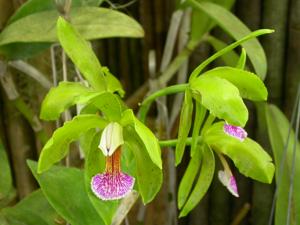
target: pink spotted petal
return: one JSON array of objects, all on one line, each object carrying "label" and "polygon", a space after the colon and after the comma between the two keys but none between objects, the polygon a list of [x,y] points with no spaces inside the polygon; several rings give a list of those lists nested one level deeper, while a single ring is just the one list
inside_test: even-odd
[{"label": "pink spotted petal", "polygon": [[103,174],[98,174],[93,177],[91,183],[91,188],[95,195],[99,198],[103,200],[115,200],[120,199],[124,197],[129,193],[130,193],[133,188],[135,180],[135,179],[127,174],[123,173],[114,174],[108,173],[101,173]]},{"label": "pink spotted petal", "polygon": [[228,184],[227,188],[235,197],[239,197],[237,185],[236,181],[234,177],[235,176],[231,176],[229,180],[229,184]]},{"label": "pink spotted petal", "polygon": [[242,127],[230,125],[231,124],[224,124],[224,132],[229,135],[238,139],[241,141],[242,141],[247,137],[247,133]]},{"label": "pink spotted petal", "polygon": [[222,170],[218,172],[218,177],[221,183],[228,189],[230,193],[236,197],[239,197],[237,185],[234,176],[230,175],[224,171],[222,171]]}]

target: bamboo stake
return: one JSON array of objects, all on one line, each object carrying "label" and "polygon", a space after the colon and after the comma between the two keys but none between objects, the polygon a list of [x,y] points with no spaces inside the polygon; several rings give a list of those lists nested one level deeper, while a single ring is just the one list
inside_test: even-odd
[{"label": "bamboo stake", "polygon": [[282,105],[282,98],[283,94],[282,90],[284,66],[285,49],[286,33],[287,26],[288,0],[263,0],[262,26],[274,29],[276,31],[273,35],[262,37],[262,43],[267,56],[268,70],[266,80],[266,84],[268,88],[269,92],[269,101],[278,105]]},{"label": "bamboo stake", "polygon": [[289,18],[288,38],[286,63],[285,80],[285,84],[284,89],[285,93],[284,100],[284,110],[288,117],[291,118],[293,105],[295,101],[297,90],[297,86],[300,82],[300,71],[299,67],[300,57],[300,42],[299,44],[300,36],[299,30],[300,22],[300,1],[295,0],[291,0]]}]

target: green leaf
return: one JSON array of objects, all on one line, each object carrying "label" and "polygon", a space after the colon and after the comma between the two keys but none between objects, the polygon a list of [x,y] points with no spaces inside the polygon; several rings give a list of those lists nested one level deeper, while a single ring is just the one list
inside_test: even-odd
[{"label": "green leaf", "polygon": [[118,96],[108,92],[104,92],[104,93],[92,99],[91,100],[90,102],[100,110],[102,111],[107,118],[111,121],[118,121],[121,119],[122,113],[122,106],[123,102],[120,100]]},{"label": "green leaf", "polygon": [[38,172],[41,173],[49,169],[53,164],[58,162],[66,156],[68,152],[70,143],[78,139],[82,134],[86,132],[92,128],[98,128],[102,129],[106,126],[108,122],[100,117],[96,115],[91,115],[85,114],[87,115],[80,115],[75,117],[70,121],[66,122],[63,126],[59,128],[54,132],[52,136],[43,148],[39,159],[38,166]]},{"label": "green leaf", "polygon": [[264,84],[258,77],[258,76],[250,72],[241,69],[230,67],[218,67],[216,68],[208,71],[203,74],[202,77],[206,76],[217,77],[225,79],[231,83],[239,89],[239,92],[242,98],[245,98],[254,101],[263,101],[267,100],[267,97],[268,93],[266,88]]},{"label": "green leaf", "polygon": [[[195,41],[199,41],[203,36],[203,35],[211,30],[215,25],[214,21],[205,13],[199,10],[194,10],[192,11],[191,30],[191,40]],[[229,10],[232,6],[234,4],[235,0],[204,0],[206,2],[213,2]],[[199,0],[198,1],[198,2],[202,1],[203,3],[203,0]]]},{"label": "green leaf", "polygon": [[[206,75],[204,76],[200,76],[192,81],[191,80],[190,87],[194,97],[205,107],[209,110],[211,114],[221,119],[225,120],[229,123],[233,125],[240,126],[244,127],[248,119],[248,111],[242,100],[240,96],[239,91],[233,84],[226,80],[215,76],[210,76]],[[190,120],[191,115],[187,118]]]},{"label": "green leaf", "polygon": [[178,142],[176,146],[175,155],[175,161],[176,167],[181,162],[184,152],[186,144],[186,140],[188,136],[191,126],[191,119],[193,111],[193,105],[191,93],[188,89],[185,93],[185,96],[182,108],[181,110],[179,127],[178,134]]},{"label": "green leaf", "polygon": [[[275,221],[275,225],[280,225],[286,223],[288,204],[288,198],[290,186],[290,177],[292,172],[293,150],[295,142],[295,135],[293,131],[291,131],[288,143],[287,141],[289,130],[290,123],[283,113],[274,105],[267,105],[266,110],[265,109],[269,137],[271,144],[276,166],[276,177],[278,192],[276,206]],[[299,139],[297,139],[296,147],[297,155],[296,153],[295,166],[294,187],[292,195],[291,216],[291,221],[294,221],[290,224],[300,224],[300,180],[296,178],[300,177],[300,167],[298,162],[300,162],[300,154],[299,156],[300,148]],[[284,150],[286,147],[286,155],[284,159],[283,158]],[[281,167],[282,159],[284,161],[283,170]]]},{"label": "green leaf", "polygon": [[134,128],[139,137],[143,143],[152,161],[161,169],[162,169],[161,150],[157,139],[150,129],[147,127],[142,123],[135,117],[134,118]]},{"label": "green leaf", "polygon": [[111,73],[107,67],[102,67],[102,70],[106,77],[106,79],[108,86],[108,91],[112,92],[113,93],[117,92],[121,97],[124,97],[125,93],[124,89],[123,89],[121,84],[119,80]]},{"label": "green leaf", "polygon": [[[8,24],[10,24],[22,18],[32,14],[44,11],[51,10],[51,9],[56,10],[56,6],[54,1],[52,0],[29,0],[23,4],[18,9],[10,19],[9,18]],[[87,6],[99,6],[102,1],[103,0],[73,0],[72,3],[72,8],[74,7]]]},{"label": "green leaf", "polygon": [[[222,55],[221,58],[224,61],[225,65],[233,67],[236,65],[239,59],[238,54],[234,51],[232,50],[228,52],[227,53]],[[227,46],[227,43],[224,42],[220,40],[215,37],[209,35],[205,40],[206,41],[213,47],[215,51],[219,51]]]},{"label": "green leaf", "polygon": [[52,45],[49,43],[38,42],[34,43],[23,43],[17,42],[19,43],[12,43],[1,46],[0,47],[0,55],[6,56],[5,57],[5,59],[10,60],[15,60],[26,59],[31,57],[49,48]]},{"label": "green leaf", "polygon": [[121,104],[121,100],[115,95],[111,93],[107,92],[97,92],[90,88],[88,88],[79,83],[71,82],[60,82],[59,86],[51,88],[44,100],[42,104],[41,110],[40,117],[45,120],[54,120],[59,118],[60,114],[73,105],[78,104],[88,104],[90,103],[94,105],[105,114],[108,119],[116,121],[120,119],[122,111]]},{"label": "green leaf", "polygon": [[140,193],[144,204],[151,202],[158,192],[162,184],[162,171],[157,165],[152,162],[152,160],[147,152],[145,145],[136,133],[132,126],[128,126],[124,128],[123,132],[125,143],[125,148],[131,150],[134,155],[136,163],[136,176],[139,193]]},{"label": "green leaf", "polygon": [[96,92],[91,89],[86,87],[79,83],[71,82],[60,82],[58,87],[52,87],[44,99],[41,107],[41,111],[40,115],[41,119],[48,120],[54,120],[58,119],[61,113],[71,106],[75,104],[80,104],[87,103],[93,98],[99,95],[99,92]]},{"label": "green leaf", "polygon": [[8,194],[3,198],[0,201],[0,209],[5,207],[12,203],[14,201],[15,201],[17,195],[16,190],[15,188],[12,188]]},{"label": "green leaf", "polygon": [[[233,14],[229,11],[218,5],[210,2],[203,2],[205,1],[198,2],[194,0],[187,0],[188,4],[198,10],[200,10],[210,16],[213,21],[217,24],[225,31],[236,40],[238,40],[252,32]],[[263,48],[257,40],[258,39],[254,39],[242,44],[243,48],[244,47],[255,70],[262,80],[266,77],[267,67],[266,57]]]},{"label": "green leaf", "polygon": [[32,161],[28,161],[28,164],[33,174],[37,180],[42,190],[49,202],[56,211],[67,221],[73,225],[104,225],[103,221],[94,208],[91,203],[88,197],[85,189],[83,172],[81,170],[73,168],[67,168],[59,166],[55,166],[48,171],[42,174],[37,174],[37,164]]},{"label": "green leaf", "polygon": [[2,209],[2,213],[8,221],[10,225],[17,225],[21,224],[32,225],[57,225],[56,221],[60,220],[58,215],[53,208],[52,208],[43,194],[41,190],[37,190],[32,193],[18,203],[14,207],[10,207]]},{"label": "green leaf", "polygon": [[[115,10],[105,8],[91,7],[78,7],[71,10],[70,17],[73,25],[86,40],[90,40],[102,38],[121,37],[128,37],[139,38],[144,36],[144,32],[141,26],[133,19],[126,15]],[[0,45],[18,42],[57,42],[56,30],[55,25],[59,15],[55,9],[38,13],[35,13],[20,19],[9,25],[0,33]]]},{"label": "green leaf", "polygon": [[12,224],[8,224],[7,220],[5,218],[1,212],[0,213],[0,224],[3,225],[10,225]]},{"label": "green leaf", "polygon": [[57,24],[58,37],[64,49],[72,60],[82,73],[89,82],[91,86],[100,91],[106,90],[112,92],[118,92],[122,96],[124,96],[124,91],[119,81],[111,74],[107,68],[102,68],[100,63],[97,58],[90,46],[70,24],[62,18],[59,18]]},{"label": "green leaf", "polygon": [[94,194],[91,189],[91,181],[92,177],[99,173],[103,172],[105,168],[105,158],[101,151],[98,147],[100,140],[100,134],[93,129],[93,134],[90,132],[91,139],[86,140],[90,142],[86,144],[89,149],[87,153],[85,164],[85,185],[87,192],[89,198],[94,207],[105,223],[106,225],[110,225],[113,217],[119,205],[119,201],[104,201],[98,198]]},{"label": "green leaf", "polygon": [[10,192],[13,188],[12,180],[12,176],[10,167],[7,155],[1,140],[0,141],[0,182],[0,201],[8,196]]},{"label": "green leaf", "polygon": [[[49,43],[28,43],[14,42],[16,43],[11,43],[0,47],[0,53],[5,55],[6,59],[13,60],[22,59],[26,59],[31,57],[49,48],[52,45]],[[36,13],[53,9],[56,10],[56,8],[53,0],[29,0],[24,3],[15,13],[9,20],[7,24],[11,24],[16,21],[22,18],[30,15]],[[98,6],[102,0],[72,0],[72,7],[87,6]]]},{"label": "green leaf", "polygon": [[57,34],[60,42],[62,46],[68,55],[84,76],[88,81],[92,87],[99,91],[105,91],[107,86],[104,75],[101,69],[101,66],[89,43],[85,41],[81,35],[65,20],[60,16],[57,22]]},{"label": "green leaf", "polygon": [[247,138],[243,141],[229,135],[224,132],[224,124],[222,121],[211,126],[204,135],[204,141],[213,149],[218,152],[226,155],[233,160],[234,164],[238,168],[240,172],[246,176],[264,183],[271,183],[274,173],[274,166],[271,158],[260,145],[251,139]]},{"label": "green leaf", "polygon": [[162,167],[161,152],[159,144],[157,139],[150,129],[147,127],[137,119],[134,115],[132,109],[127,109],[129,110],[124,111],[122,118],[120,122],[122,126],[131,126],[144,145],[144,148],[147,152],[152,161],[161,169]]},{"label": "green leaf", "polygon": [[213,153],[207,146],[205,146],[202,151],[203,157],[202,163],[201,165],[200,174],[193,190],[189,198],[180,213],[179,217],[183,217],[187,215],[200,201],[203,197],[207,191],[212,181],[214,173],[215,165],[215,161]]},{"label": "green leaf", "polygon": [[[181,179],[178,191],[178,208],[181,209],[188,198],[190,193],[195,179],[201,164],[201,155],[202,150],[198,148],[195,152],[191,158],[187,168],[184,174],[182,179]],[[197,147],[200,147],[198,144]]]},{"label": "green leaf", "polygon": [[200,130],[201,127],[204,120],[206,114],[206,110],[200,103],[196,101],[195,104],[196,108],[195,112],[193,129],[192,134],[192,138],[190,154],[192,156],[194,155],[198,147],[199,138]]}]

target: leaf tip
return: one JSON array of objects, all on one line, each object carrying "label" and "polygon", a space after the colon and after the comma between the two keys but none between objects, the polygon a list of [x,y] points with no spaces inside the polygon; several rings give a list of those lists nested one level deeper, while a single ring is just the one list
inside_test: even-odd
[{"label": "leaf tip", "polygon": [[184,211],[186,210],[184,210],[180,212],[179,217],[180,218],[184,217],[188,214]]}]

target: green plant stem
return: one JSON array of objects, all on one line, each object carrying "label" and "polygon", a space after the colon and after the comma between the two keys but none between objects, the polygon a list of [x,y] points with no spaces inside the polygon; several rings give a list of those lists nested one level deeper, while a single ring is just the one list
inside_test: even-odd
[{"label": "green plant stem", "polygon": [[[194,69],[190,77],[190,81],[194,79],[202,72],[204,68],[216,59],[230,51],[237,47],[243,43],[253,38],[255,38],[258,36],[274,32],[274,30],[266,29],[261,29],[256,31],[231,44],[219,51],[214,54],[203,62],[197,67]],[[190,3],[193,7],[194,2],[193,0],[189,0],[189,5]]]},{"label": "green plant stem", "polygon": [[[168,139],[170,140],[165,140],[159,141],[159,143],[160,147],[175,147],[177,144],[178,143],[178,139]],[[192,141],[192,137],[188,137],[186,141],[186,145],[191,145]]]},{"label": "green plant stem", "polygon": [[155,92],[146,98],[142,103],[140,107],[139,115],[140,119],[143,123],[145,123],[146,117],[150,107],[153,102],[154,101],[159,97],[163,96],[177,93],[185,91],[189,84],[177,84],[179,85],[175,85],[167,87]]},{"label": "green plant stem", "polygon": [[[170,139],[168,140],[163,140],[159,141],[160,148],[161,147],[176,147],[177,143],[178,143],[178,139]],[[188,137],[186,140],[186,145],[190,146],[192,143],[192,137]],[[202,136],[198,136],[197,140],[199,141],[197,142],[201,142],[202,138]]]}]

